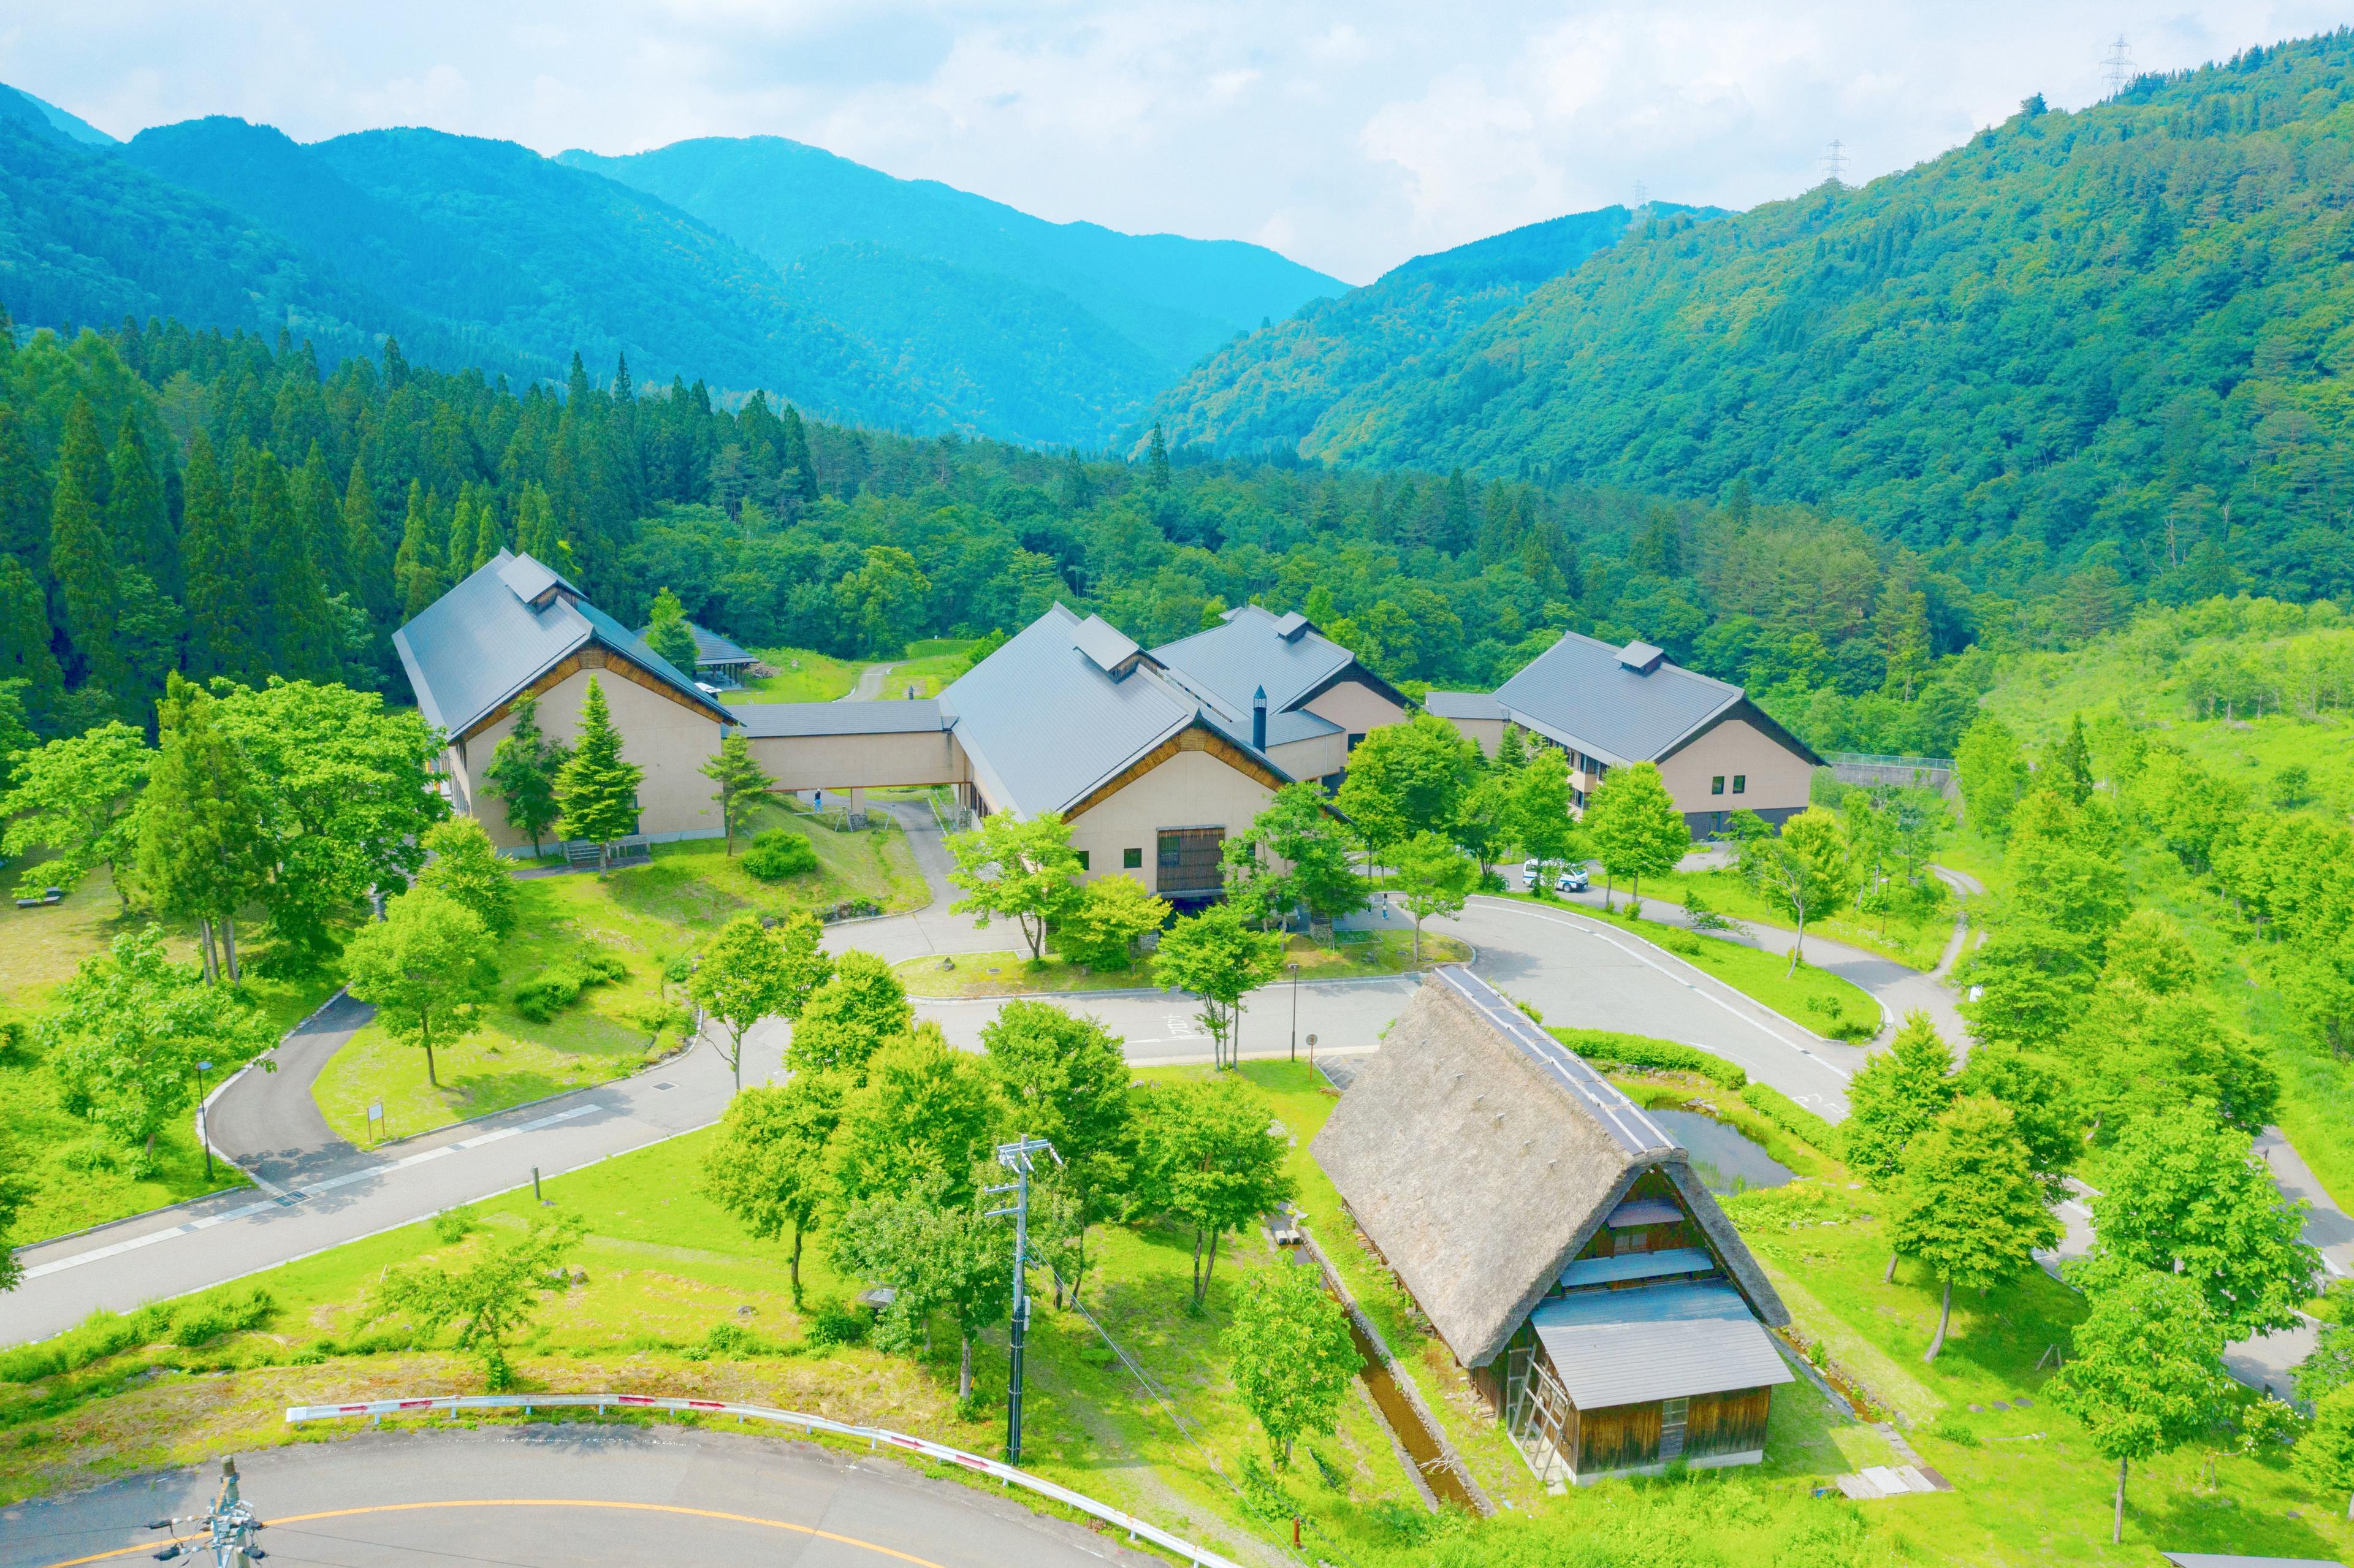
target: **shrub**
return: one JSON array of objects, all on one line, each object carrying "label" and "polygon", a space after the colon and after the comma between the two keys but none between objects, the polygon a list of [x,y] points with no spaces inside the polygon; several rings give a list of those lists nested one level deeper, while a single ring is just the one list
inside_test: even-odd
[{"label": "shrub", "polygon": [[1560,1028],[1550,1031],[1563,1044],[1588,1060],[1651,1069],[1694,1073],[1729,1089],[1739,1091],[1749,1082],[1744,1069],[1709,1054],[1675,1042],[1609,1031]]},{"label": "shrub", "polygon": [[435,1214],[431,1222],[435,1236],[445,1245],[455,1245],[462,1241],[475,1225],[477,1217],[470,1208],[461,1206],[442,1211]]},{"label": "shrub", "polygon": [[1980,1446],[1980,1440],[1967,1424],[1955,1417],[1948,1417],[1932,1429],[1934,1436],[1962,1447],[1974,1448]]},{"label": "shrub", "polygon": [[856,1344],[864,1341],[872,1325],[871,1314],[856,1305],[828,1297],[816,1302],[808,1316],[805,1338],[813,1345],[827,1347]]},{"label": "shrub", "polygon": [[196,1348],[221,1338],[232,1331],[234,1324],[227,1314],[214,1308],[203,1308],[185,1318],[175,1328],[171,1337],[172,1342],[183,1348]]},{"label": "shrub", "polygon": [[757,835],[742,861],[747,873],[759,880],[772,882],[817,870],[819,862],[815,850],[807,838],[788,829],[770,829]]},{"label": "shrub", "polygon": [[1753,1082],[1737,1086],[1744,1101],[1759,1115],[1804,1143],[1838,1159],[1843,1151],[1843,1139],[1839,1128],[1816,1113],[1802,1107],[1779,1091],[1765,1084]]},{"label": "shrub", "polygon": [[1656,939],[1659,944],[1669,950],[1686,957],[1697,957],[1702,951],[1702,938],[1689,931],[1678,929],[1668,929]]},{"label": "shrub", "polygon": [[546,1023],[575,1001],[582,991],[599,984],[616,983],[630,977],[627,964],[615,954],[592,947],[583,948],[567,962],[553,965],[517,987],[512,997],[512,1004],[519,1014],[534,1023]]}]

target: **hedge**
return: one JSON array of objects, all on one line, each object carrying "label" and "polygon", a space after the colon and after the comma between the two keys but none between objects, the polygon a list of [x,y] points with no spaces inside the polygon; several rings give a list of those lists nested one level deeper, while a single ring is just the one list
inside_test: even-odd
[{"label": "hedge", "polygon": [[1638,1067],[1694,1073],[1731,1090],[1741,1091],[1749,1080],[1744,1068],[1693,1047],[1663,1039],[1604,1030],[1557,1028],[1549,1031],[1559,1042],[1586,1059]]},{"label": "hedge", "polygon": [[1752,1082],[1739,1091],[1743,1099],[1755,1111],[1796,1138],[1835,1159],[1843,1156],[1843,1140],[1840,1128],[1766,1084]]}]

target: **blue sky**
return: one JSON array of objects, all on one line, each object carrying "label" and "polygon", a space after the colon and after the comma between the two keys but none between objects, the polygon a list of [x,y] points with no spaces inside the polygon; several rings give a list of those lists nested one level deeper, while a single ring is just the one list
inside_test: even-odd
[{"label": "blue sky", "polygon": [[910,4],[901,0],[575,0],[557,5],[425,0],[363,7],[264,0],[80,0],[0,16],[0,77],[118,134],[211,112],[270,122],[306,141],[381,125],[422,124],[557,151],[632,152],[689,136],[774,133],[806,141],[903,176],[937,178],[1055,219],[1257,241],[1357,283],[1404,260],[1511,227],[1637,196],[1745,207],[1815,184],[1828,143],[1843,142],[1851,182],[1933,157],[2040,90],[2055,107],[2077,108],[2101,95],[2103,53],[2121,33],[2142,69],[2176,69],[2349,21],[2348,7],[2295,0],[2179,0],[2168,5],[2014,0],[1926,5],[1820,0],[1392,5],[1383,0],[1159,0],[1150,6],[1069,0]]}]

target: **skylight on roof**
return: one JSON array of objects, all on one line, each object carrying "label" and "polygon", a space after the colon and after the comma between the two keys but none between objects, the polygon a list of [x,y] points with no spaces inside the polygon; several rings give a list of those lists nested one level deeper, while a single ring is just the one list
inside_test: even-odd
[{"label": "skylight on roof", "polygon": [[1659,665],[1663,657],[1663,651],[1658,647],[1638,641],[1628,643],[1617,654],[1617,662],[1621,666],[1638,673],[1649,674]]}]

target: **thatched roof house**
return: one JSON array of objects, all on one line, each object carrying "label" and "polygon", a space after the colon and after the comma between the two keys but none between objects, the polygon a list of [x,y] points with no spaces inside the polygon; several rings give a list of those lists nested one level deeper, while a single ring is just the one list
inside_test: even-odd
[{"label": "thatched roof house", "polygon": [[1610,1084],[1468,969],[1448,967],[1426,978],[1311,1145],[1360,1224],[1546,1480],[1658,1468],[1672,1461],[1732,1465],[1760,1459],[1770,1387],[1794,1380],[1765,1329],[1789,1321],[1782,1302],[1675,1140]]}]

